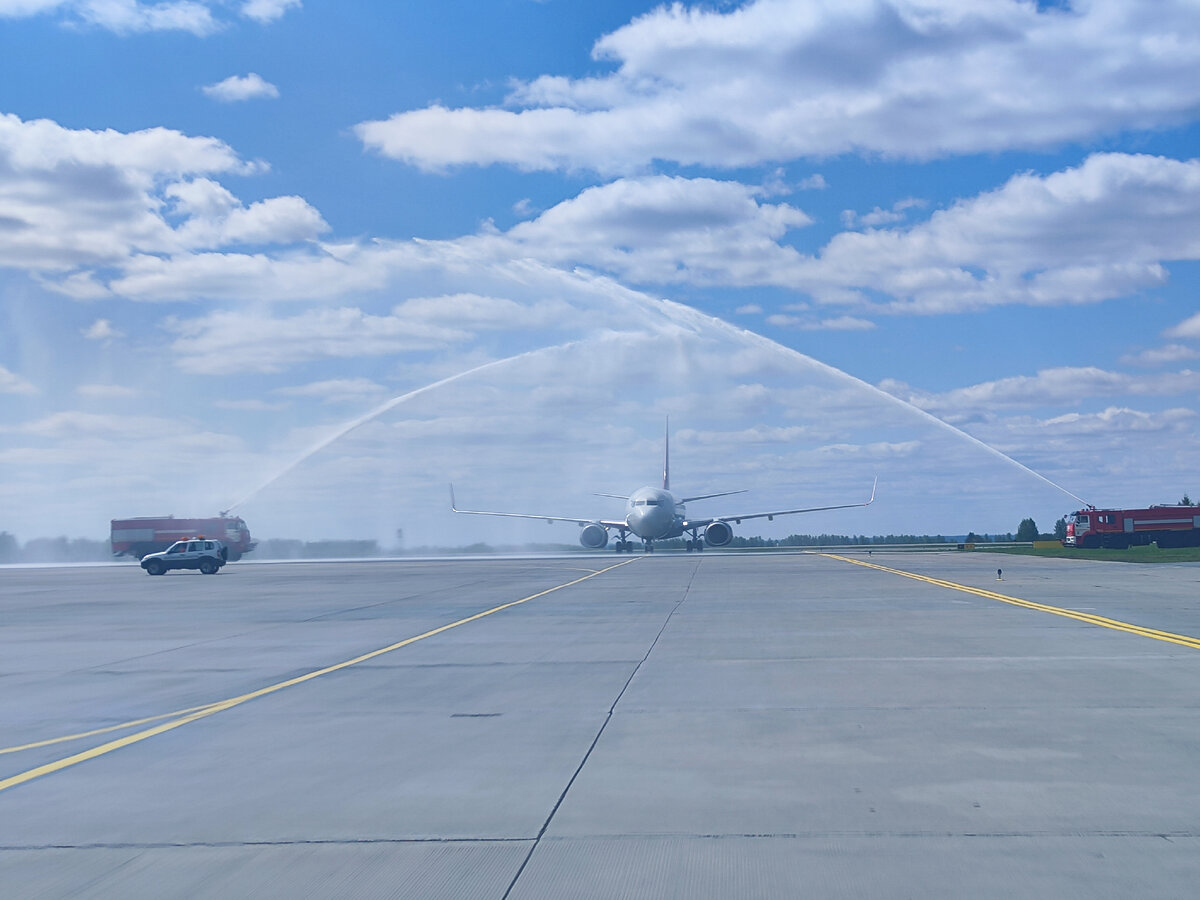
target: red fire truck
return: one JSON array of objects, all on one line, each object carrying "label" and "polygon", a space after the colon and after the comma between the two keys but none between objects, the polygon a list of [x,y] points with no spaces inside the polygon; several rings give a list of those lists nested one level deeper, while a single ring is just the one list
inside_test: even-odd
[{"label": "red fire truck", "polygon": [[1065,545],[1080,548],[1107,548],[1118,549],[1155,543],[1161,548],[1171,548],[1200,546],[1200,507],[1163,505],[1140,509],[1096,509],[1091,507],[1071,514],[1067,517]]},{"label": "red fire truck", "polygon": [[186,538],[201,537],[220,540],[227,546],[229,561],[235,561],[255,548],[257,542],[252,540],[246,524],[240,517],[184,518],[166,517],[142,517],[111,520],[111,547],[114,557],[131,556],[141,559],[145,554],[163,551],[177,541]]}]

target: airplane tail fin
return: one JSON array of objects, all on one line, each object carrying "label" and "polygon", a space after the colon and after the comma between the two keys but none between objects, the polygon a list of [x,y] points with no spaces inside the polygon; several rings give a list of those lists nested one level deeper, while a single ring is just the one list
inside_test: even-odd
[{"label": "airplane tail fin", "polygon": [[663,489],[669,491],[670,487],[669,454],[669,415],[666,420],[665,439],[664,471],[663,476]]}]

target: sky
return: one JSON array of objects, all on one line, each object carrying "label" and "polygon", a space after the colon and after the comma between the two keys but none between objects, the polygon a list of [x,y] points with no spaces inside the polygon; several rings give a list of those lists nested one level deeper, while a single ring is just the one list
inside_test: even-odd
[{"label": "sky", "polygon": [[676,493],[747,489],[747,494],[688,505],[695,516],[863,501],[880,478],[873,507],[743,525],[740,534],[1008,532],[1031,515],[1042,529],[1081,505],[1142,506],[1200,495],[1200,1],[768,0],[669,5],[521,0],[424,4],[298,0],[0,0],[0,529],[18,536],[106,537],[110,517],[210,515],[233,506],[259,538],[361,538],[415,545],[575,540],[574,526],[453,516],[446,482],[466,507],[612,519],[621,505],[595,492],[627,492],[660,479],[668,416]]}]

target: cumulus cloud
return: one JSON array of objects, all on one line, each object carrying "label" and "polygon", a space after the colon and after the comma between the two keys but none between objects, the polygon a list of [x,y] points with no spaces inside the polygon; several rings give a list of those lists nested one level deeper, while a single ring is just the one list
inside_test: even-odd
[{"label": "cumulus cloud", "polygon": [[12,372],[4,366],[0,364],[0,394],[37,394],[36,386]]},{"label": "cumulus cloud", "polygon": [[[1045,176],[1026,173],[1016,175],[997,190],[962,200],[911,227],[839,233],[818,254],[785,273],[788,281],[823,302],[868,306],[881,305],[894,312],[933,313],[959,312],[1006,304],[1051,305],[1081,304],[1134,294],[1167,281],[1166,261],[1200,259],[1200,160],[1180,161],[1156,156],[1105,153],[1089,156],[1081,165]],[[867,292],[889,298],[878,304],[866,301]]]},{"label": "cumulus cloud", "polygon": [[1166,336],[1175,338],[1190,339],[1200,339],[1200,313],[1197,313],[1167,331]]},{"label": "cumulus cloud", "polygon": [[[64,21],[90,24],[120,34],[128,34],[161,31],[186,31],[198,36],[211,35],[225,27],[225,21],[213,13],[229,5],[221,0],[173,0],[169,2],[145,3],[138,0],[0,0],[0,18],[14,18],[53,13],[59,14]],[[282,17],[288,9],[300,6],[301,0],[245,0],[240,11],[242,15],[264,24]]]},{"label": "cumulus cloud", "polygon": [[91,298],[108,294],[109,286],[95,275],[95,268],[119,268],[146,254],[162,261],[191,251],[236,245],[283,244],[309,240],[328,229],[319,214],[299,197],[271,198],[245,206],[210,176],[225,174],[249,175],[263,170],[263,164],[243,161],[227,144],[210,137],[191,137],[165,127],[130,133],[68,129],[48,120],[24,121],[13,115],[0,115],[0,225],[5,239],[0,242],[0,265],[42,274],[44,283],[74,297]]},{"label": "cumulus cloud", "polygon": [[919,390],[901,382],[887,379],[878,385],[881,389],[918,407],[953,421],[960,417],[988,413],[1002,409],[1029,409],[1051,406],[1074,406],[1087,399],[1132,396],[1167,397],[1200,392],[1200,373],[1188,370],[1152,375],[1136,375],[1106,370],[1095,367],[1057,367],[1043,370],[1032,376],[1015,376],[935,394]]},{"label": "cumulus cloud", "polygon": [[864,227],[871,228],[903,222],[907,217],[907,209],[924,207],[925,202],[917,198],[907,198],[897,202],[889,209],[885,210],[878,206],[870,213],[860,214],[852,210],[845,210],[841,215],[841,221],[846,228]]},{"label": "cumulus cloud", "polygon": [[[771,188],[715,179],[659,175],[624,178],[592,187],[503,232],[491,227],[454,241],[317,241],[330,229],[318,211],[299,196],[276,197],[245,204],[217,180],[222,174],[254,174],[263,165],[243,160],[224,142],[160,128],[131,133],[87,131],[0,115],[0,266],[25,269],[65,295],[85,299],[116,295],[142,300],[239,299],[336,299],[385,290],[416,269],[528,258],[559,267],[584,266],[636,283],[779,287],[858,315],[787,322],[796,327],[866,327],[862,313],[957,313],[1005,304],[1050,305],[1082,304],[1131,295],[1165,283],[1171,261],[1200,259],[1200,161],[1118,153],[1096,153],[1074,167],[1045,175],[1022,172],[992,191],[962,199],[914,224],[841,232],[810,256],[791,246],[792,232],[810,225],[810,217],[792,204],[768,201]],[[1200,336],[1200,327],[1188,320],[1168,336]],[[920,204],[910,198],[886,211],[901,216]]]},{"label": "cumulus cloud", "polygon": [[[838,233],[814,255],[802,254],[789,244],[789,232],[811,223],[806,213],[789,205],[764,202],[762,188],[717,179],[652,176],[620,179],[591,189],[501,233],[492,228],[452,243],[455,247],[490,258],[530,256],[557,265],[584,265],[639,284],[756,285],[786,288],[824,304],[895,313],[960,313],[1004,304],[1051,305],[1082,304],[1131,295],[1166,282],[1166,262],[1200,259],[1200,161],[1116,153],[1090,155],[1081,165],[1046,175],[1020,173],[994,190],[960,200],[911,226],[875,227],[886,220],[901,219],[924,202],[908,197],[887,211],[851,217],[849,223],[866,229]],[[1172,335],[1178,337],[1190,330],[1200,337],[1200,326],[1184,323]],[[790,319],[776,324],[814,324],[812,319]],[[861,319],[842,326],[866,327]]]},{"label": "cumulus cloud", "polygon": [[169,323],[167,327],[179,335],[171,346],[183,371],[212,374],[240,371],[279,372],[298,362],[321,358],[350,358],[437,349],[465,339],[468,333],[456,328],[433,326],[396,317],[371,315],[358,309],[344,308],[318,309],[287,317],[276,317],[264,312],[240,311],[221,311],[202,318]]},{"label": "cumulus cloud", "polygon": [[301,7],[301,0],[246,0],[241,9],[242,15],[264,24],[274,21],[282,17],[289,9]]},{"label": "cumulus cloud", "polygon": [[62,15],[66,20],[87,23],[121,34],[176,30],[190,32],[201,37],[219,31],[221,25],[213,16],[209,3],[178,0],[174,2],[142,3],[137,0],[1,0],[0,5],[0,17],[20,17],[56,12]]},{"label": "cumulus cloud", "polygon": [[1162,347],[1149,349],[1122,357],[1121,361],[1126,364],[1145,366],[1155,366],[1186,361],[1200,357],[1200,351],[1180,344],[1170,344]]},{"label": "cumulus cloud", "polygon": [[951,0],[817,0],[758,0],[728,12],[677,3],[657,8],[598,40],[593,59],[615,67],[609,74],[577,79],[549,75],[518,84],[504,107],[452,109],[437,105],[359,124],[355,132],[369,149],[430,171],[461,165],[503,164],[522,169],[589,169],[605,173],[629,173],[662,161],[727,168],[856,152],[923,158],[1054,145],[1106,133],[1174,124],[1195,111],[1200,99],[1194,64],[1200,43],[1200,21],[1191,2],[1167,0],[1148,10],[1121,0],[1098,0],[1069,9],[1013,0],[967,4]]},{"label": "cumulus cloud", "polygon": [[872,330],[877,327],[875,323],[869,320],[848,316],[826,317],[806,317],[787,314],[775,314],[767,317],[767,322],[772,325],[806,331],[857,331]]},{"label": "cumulus cloud", "polygon": [[382,385],[370,379],[360,377],[356,378],[331,379],[275,389],[272,393],[288,397],[314,398],[328,404],[342,404],[376,400],[387,391]]},{"label": "cumulus cloud", "polygon": [[122,332],[113,327],[109,320],[101,318],[97,320],[81,333],[87,340],[106,341],[116,339],[124,336]]},{"label": "cumulus cloud", "polygon": [[580,264],[610,272],[637,283],[680,283],[762,284],[773,280],[775,270],[793,268],[801,259],[795,250],[779,243],[788,231],[811,224],[810,217],[790,205],[759,202],[763,189],[731,181],[661,176],[622,179],[587,189],[574,198],[561,202],[532,220],[520,223],[503,233],[490,231],[456,244],[499,258],[528,256],[556,264]]},{"label": "cumulus cloud", "polygon": [[264,98],[278,98],[280,94],[278,88],[257,74],[252,72],[244,76],[231,76],[219,82],[202,87],[203,93],[212,98],[224,102],[236,102]]}]

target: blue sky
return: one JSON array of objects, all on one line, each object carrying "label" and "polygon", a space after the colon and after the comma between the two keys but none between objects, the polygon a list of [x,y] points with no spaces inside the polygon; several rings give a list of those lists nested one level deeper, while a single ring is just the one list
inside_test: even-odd
[{"label": "blue sky", "polygon": [[[592,491],[629,491],[657,476],[664,416],[672,416],[675,479],[688,493],[745,487],[750,509],[859,498],[880,475],[876,507],[762,525],[761,534],[1010,531],[1028,514],[1044,528],[1079,502],[964,438],[959,428],[1097,505],[1143,505],[1198,494],[1200,359],[1200,3],[865,0],[659,6],[644,3],[322,4],[272,0],[141,3],[130,0],[0,0],[0,527],[26,539],[40,535],[103,536],[111,516],[210,513],[235,501],[259,536],[389,538],[401,526],[411,543],[575,537],[511,522],[455,519],[445,510],[445,481],[454,480],[469,503],[567,515],[614,515]],[[394,396],[523,353],[398,404],[293,467],[291,463]]]}]

